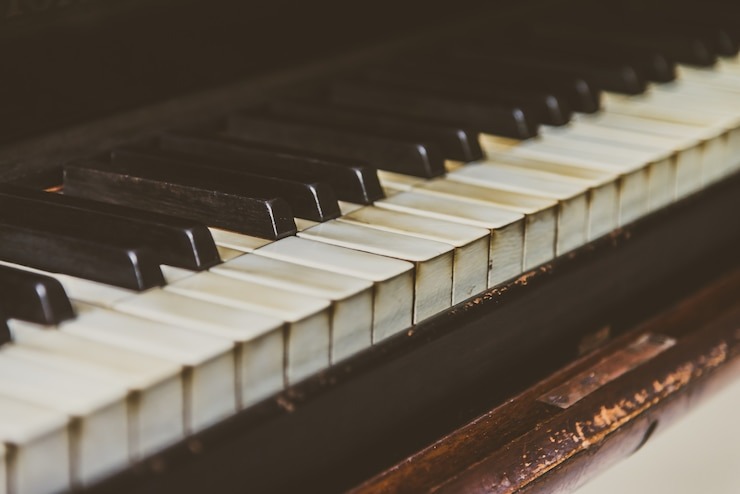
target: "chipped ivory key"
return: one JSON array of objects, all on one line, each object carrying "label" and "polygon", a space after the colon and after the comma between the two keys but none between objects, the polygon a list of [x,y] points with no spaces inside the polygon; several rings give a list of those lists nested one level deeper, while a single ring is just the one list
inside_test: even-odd
[{"label": "chipped ivory key", "polygon": [[371,342],[373,307],[371,282],[357,278],[326,271],[289,262],[251,254],[247,254],[210,270],[215,273],[325,299],[331,300],[333,307],[331,313],[331,363],[338,362],[370,346]]},{"label": "chipped ivory key", "polygon": [[254,254],[287,261],[333,272],[356,277],[373,283],[373,342],[378,342],[411,326],[413,319],[414,293],[414,265],[409,262],[297,237],[287,237],[256,250]]},{"label": "chipped ivory key", "polygon": [[286,349],[285,378],[287,383],[292,384],[328,367],[330,363],[331,303],[328,299],[308,296],[269,286],[207,272],[196,275],[165,287],[166,290],[187,296],[271,316],[286,321]]},{"label": "chipped ivory key", "polygon": [[341,217],[338,220],[368,227],[445,243],[454,247],[453,286],[452,303],[456,304],[485,290],[487,286],[488,259],[490,246],[490,234],[486,229],[425,217],[370,206],[366,206]]},{"label": "chipped ivory key", "polygon": [[379,230],[374,230],[351,224],[334,220],[316,226],[299,233],[299,237],[412,262],[415,266],[414,305],[414,323],[423,320],[451,306],[452,300],[453,260],[453,248],[449,245],[434,241],[406,236]]}]

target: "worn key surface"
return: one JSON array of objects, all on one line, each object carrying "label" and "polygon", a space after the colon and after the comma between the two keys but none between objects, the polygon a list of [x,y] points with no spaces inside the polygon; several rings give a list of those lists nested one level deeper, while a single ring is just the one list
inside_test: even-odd
[{"label": "worn key surface", "polygon": [[374,69],[364,75],[369,80],[415,91],[435,94],[446,95],[456,98],[470,99],[475,101],[517,105],[521,105],[529,109],[536,117],[540,123],[557,126],[564,125],[570,120],[571,110],[565,99],[551,92],[536,91],[519,88],[510,87],[505,90],[494,87],[488,83],[464,78],[439,75],[421,74],[411,71],[393,68]]},{"label": "worn key surface", "polygon": [[466,80],[478,80],[504,91],[511,89],[524,89],[561,95],[565,97],[573,110],[584,113],[594,113],[600,109],[600,90],[589,81],[577,75],[563,73],[551,70],[523,67],[516,67],[496,61],[489,60],[485,54],[470,53],[461,48],[450,47],[447,53],[410,60],[403,60],[403,63],[419,73],[441,74],[456,76]]},{"label": "worn key surface", "polygon": [[230,118],[228,132],[232,136],[305,151],[336,155],[344,158],[365,160],[373,166],[378,168],[416,176],[429,177],[444,174],[444,160],[439,149],[435,146],[416,141],[406,141],[366,135],[359,132],[325,126],[311,125],[295,121],[260,115],[242,114]]},{"label": "worn key surface", "polygon": [[279,101],[270,106],[271,110],[274,114],[309,123],[324,124],[343,127],[372,135],[377,135],[404,140],[419,140],[423,142],[431,142],[437,145],[446,159],[456,160],[465,162],[480,159],[483,154],[478,142],[478,135],[476,131],[459,126],[436,124],[418,119],[399,117],[376,112],[345,108],[321,102],[291,101]]},{"label": "worn key surface", "polygon": [[107,242],[100,240],[70,236],[59,225],[33,221],[27,219],[3,218],[0,222],[0,260],[51,272],[66,274],[128,289],[139,291],[165,284],[157,257],[149,250]]},{"label": "worn key surface", "polygon": [[0,184],[0,210],[8,211],[20,218],[36,218],[62,226],[71,235],[114,241],[151,249],[160,259],[161,263],[193,270],[204,270],[221,262],[211,234],[205,225],[186,219],[74,197]]},{"label": "worn key surface", "polygon": [[195,219],[209,225],[265,238],[276,239],[294,234],[296,229],[291,208],[285,200],[274,195],[258,192],[247,192],[233,181],[224,181],[211,178],[207,173],[200,173],[195,176],[181,171],[173,176],[161,170],[133,164],[119,164],[92,161],[65,165],[64,184],[65,194]]},{"label": "worn key surface", "polygon": [[159,147],[166,151],[185,154],[205,159],[213,166],[246,171],[257,174],[296,180],[307,180],[325,182],[333,188],[337,199],[360,204],[368,204],[385,196],[378,181],[376,170],[363,162],[311,154],[303,154],[289,149],[236,139],[221,134],[169,133],[159,137]]},{"label": "worn key surface", "polygon": [[676,79],[676,63],[662,52],[648,47],[641,47],[627,46],[612,42],[608,39],[595,40],[585,43],[576,36],[561,32],[552,33],[547,31],[547,27],[534,26],[526,44],[530,46],[538,46],[547,47],[546,50],[570,55],[587,62],[600,59],[629,64],[644,73],[649,80],[656,82],[670,82]]},{"label": "worn key surface", "polygon": [[290,205],[295,216],[314,221],[324,221],[335,218],[340,212],[334,192],[326,183],[312,179],[304,179],[265,175],[231,167],[225,168],[210,160],[186,155],[172,156],[156,150],[118,149],[112,153],[111,160],[114,165],[129,166],[158,173],[173,180],[183,179],[194,180],[209,180],[213,189],[218,192],[227,192],[237,190],[244,194],[255,196],[259,194],[282,198]]},{"label": "worn key surface", "polygon": [[484,55],[494,63],[506,64],[514,67],[541,69],[579,76],[591,81],[594,85],[605,90],[628,94],[639,94],[645,91],[647,87],[647,81],[643,74],[634,67],[623,63],[611,63],[601,60],[593,60],[585,61],[576,57],[539,50],[523,48],[513,50],[502,53],[496,51],[494,45],[490,44],[487,46],[476,46],[472,53]]},{"label": "worn key surface", "polygon": [[462,125],[484,132],[521,139],[531,138],[537,135],[538,122],[531,110],[521,105],[490,102],[484,103],[466,98],[420,93],[413,90],[353,81],[334,84],[331,97],[333,102],[342,105],[389,113],[394,115],[428,119],[432,121]]}]

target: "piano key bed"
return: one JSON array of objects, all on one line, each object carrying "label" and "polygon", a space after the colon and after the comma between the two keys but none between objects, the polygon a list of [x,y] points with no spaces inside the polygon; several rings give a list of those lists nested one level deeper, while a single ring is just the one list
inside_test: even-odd
[{"label": "piano key bed", "polygon": [[[563,34],[543,28],[536,36],[554,44],[543,54],[529,45],[500,57],[479,40],[475,50],[464,39],[430,63],[430,54],[399,60],[328,83],[322,96],[309,101],[285,99],[258,109],[235,110],[216,124],[173,130],[94,158],[65,164],[62,186],[48,192],[7,184],[0,185],[0,308],[8,319],[0,355],[0,366],[11,379],[0,381],[0,438],[6,482],[0,482],[0,492],[27,494],[87,488],[234,417],[265,415],[263,410],[295,407],[285,397],[376,356],[446,315],[526,282],[533,275],[546,277],[551,268],[616,237],[667,209],[685,210],[704,197],[713,213],[737,206],[737,173],[740,167],[740,65],[735,52],[715,48],[708,60],[686,52],[666,34],[606,41],[585,29],[583,39],[597,38],[593,49],[606,54],[598,69],[588,65],[595,55]],[[669,74],[642,60],[649,53],[666,56]],[[727,239],[737,237],[737,219],[727,210]],[[484,68],[463,77],[455,71],[474,63]],[[699,219],[683,221],[697,229],[685,235],[696,237]]]}]

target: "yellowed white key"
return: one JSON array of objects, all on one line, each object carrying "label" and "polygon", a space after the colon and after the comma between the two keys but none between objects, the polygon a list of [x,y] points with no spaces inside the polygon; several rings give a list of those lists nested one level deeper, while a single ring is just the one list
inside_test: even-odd
[{"label": "yellowed white key", "polygon": [[[70,490],[72,486],[70,477],[71,465],[68,425],[69,419],[65,414],[55,410],[38,406],[24,401],[0,395],[0,456],[4,460],[0,466],[2,483],[0,492],[23,493],[61,492]],[[7,461],[4,443],[12,449],[12,461]],[[9,465],[9,470],[5,470],[5,465]]]},{"label": "yellowed white key", "polygon": [[456,304],[487,289],[487,277],[490,243],[490,232],[486,229],[405,213],[369,206],[365,206],[341,217],[337,220],[353,223],[367,227],[426,239],[444,243],[454,247],[453,284],[452,303]]},{"label": "yellowed white key", "polygon": [[10,325],[16,352],[30,349],[41,353],[44,362],[54,363],[62,369],[109,378],[116,385],[125,387],[130,393],[129,447],[133,459],[140,458],[165,448],[184,437],[185,427],[183,420],[184,411],[183,378],[180,366],[168,361],[99,343],[59,331],[45,329],[44,327],[18,321],[11,321]]},{"label": "yellowed white key", "polygon": [[292,384],[328,367],[330,363],[330,326],[331,304],[329,300],[304,295],[277,288],[207,272],[203,272],[174,284],[166,286],[165,290],[191,297],[271,316],[286,321],[286,348],[285,377],[287,383]]},{"label": "yellowed white key", "polygon": [[578,247],[586,243],[588,231],[589,199],[590,187],[586,181],[571,177],[567,177],[534,169],[490,161],[482,161],[469,164],[447,175],[449,180],[487,187],[495,191],[504,190],[531,195],[557,201],[557,218],[555,251],[558,255]]},{"label": "yellowed white key", "polygon": [[[671,197],[666,199],[664,204],[682,197],[693,191],[698,190],[701,186],[701,170],[702,154],[701,141],[697,139],[689,139],[673,136],[666,136],[640,132],[605,126],[582,119],[565,128],[546,127],[542,130],[542,134],[552,134],[582,137],[624,146],[636,146],[644,148],[668,151],[676,154],[671,173],[674,184]],[[650,191],[651,209],[659,208],[659,203],[653,202],[658,192],[654,184],[663,181],[651,175],[650,180]],[[661,172],[653,168],[651,174]],[[671,180],[670,176],[664,180]]]},{"label": "yellowed white key", "polygon": [[268,244],[273,241],[270,240],[238,233],[216,228],[209,228],[214,241],[217,246],[243,252],[252,252],[253,250]]},{"label": "yellowed white key", "polygon": [[635,162],[643,162],[648,172],[648,191],[647,196],[648,202],[647,211],[651,211],[667,205],[673,202],[675,194],[676,172],[676,159],[677,153],[672,149],[665,149],[642,146],[636,143],[626,146],[621,144],[579,136],[573,136],[567,133],[554,135],[550,134],[544,136],[540,142],[560,148],[591,153],[596,156],[608,158],[608,157],[619,156]]},{"label": "yellowed white key", "polygon": [[707,162],[703,169],[703,183],[710,183],[722,176],[730,165],[728,161],[732,159],[730,152],[730,142],[736,140],[731,138],[731,132],[737,128],[739,120],[736,116],[700,107],[691,102],[690,98],[684,96],[673,102],[664,100],[647,102],[616,100],[608,101],[607,112],[623,114],[641,117],[702,126],[714,132],[722,144],[723,148],[721,160]]},{"label": "yellowed white key", "polygon": [[196,432],[233,414],[236,410],[236,393],[234,344],[228,340],[98,307],[78,303],[74,305],[78,315],[76,319],[62,323],[58,328],[62,331],[106,344],[123,348],[177,363],[187,372],[186,408],[185,421],[188,432]]},{"label": "yellowed white key", "polygon": [[[716,87],[700,82],[682,82],[679,96],[681,102],[703,110],[708,110],[731,117],[740,117],[740,80],[733,88]],[[716,177],[720,178],[733,172],[740,166],[740,120],[736,120],[734,128],[730,128],[726,138],[728,148],[727,152],[728,160],[724,169],[717,170]],[[656,89],[656,96],[662,96],[664,100],[670,101],[674,94],[671,88],[661,88]]]},{"label": "yellowed white key", "polygon": [[538,143],[528,146],[518,146],[511,148],[505,152],[498,153],[495,157],[505,154],[524,160],[529,159],[540,161],[548,161],[574,167],[579,167],[619,175],[618,184],[618,225],[611,225],[607,222],[598,222],[590,221],[589,239],[594,239],[612,231],[614,227],[627,223],[644,215],[648,210],[648,198],[649,176],[648,169],[643,161],[617,156],[608,156],[570,149],[562,148],[542,143]]},{"label": "yellowed white key", "polygon": [[414,283],[414,323],[423,320],[451,306],[452,300],[453,264],[453,247],[443,243],[394,233],[386,231],[370,229],[346,222],[328,221],[299,233],[299,237],[407,261],[415,264]]},{"label": "yellowed white key", "polygon": [[283,329],[285,324],[283,320],[254,312],[192,298],[165,290],[152,290],[121,302],[113,307],[117,310],[141,317],[228,339],[232,341],[236,347],[237,371],[237,400],[242,408],[266,398],[282,390],[284,385],[284,346]]},{"label": "yellowed white key", "polygon": [[364,279],[373,283],[373,342],[380,341],[411,326],[413,319],[414,295],[414,266],[409,262],[296,237],[287,237],[255,250],[255,254]]},{"label": "yellowed white key", "polygon": [[[486,161],[480,162],[487,167],[479,172],[471,170],[471,174],[484,173],[493,173],[489,168],[495,168],[497,173],[513,174],[518,178],[500,181],[499,187],[510,187],[516,183],[516,191],[531,193],[544,193],[545,197],[558,198],[554,193],[565,195],[560,195],[557,254],[563,253],[578,247],[596,236],[598,232],[609,231],[617,226],[619,207],[618,173],[572,166],[560,163],[519,157],[507,152],[500,152],[491,155]],[[584,188],[585,199],[581,193],[569,198],[566,191],[558,191],[544,183],[561,182],[568,182]],[[583,219],[583,205],[584,199],[586,203],[586,221],[585,240],[579,233]]]},{"label": "yellowed white key", "polygon": [[699,83],[720,89],[735,90],[740,86],[740,72],[739,65],[725,62],[718,64],[717,68],[707,69],[687,66],[683,65],[678,67],[678,77],[679,83]]},{"label": "yellowed white key", "polygon": [[378,170],[378,177],[382,186],[386,191],[389,189],[397,191],[408,191],[413,187],[426,181],[425,178],[411,176],[382,170]]},{"label": "yellowed white key", "polygon": [[82,376],[41,367],[33,363],[10,356],[3,347],[0,351],[0,373],[7,377],[0,380],[0,394],[12,398],[62,413],[75,423],[71,440],[70,476],[73,485],[88,485],[125,467],[129,460],[126,393],[125,388],[113,386],[92,376]]},{"label": "yellowed white key", "polygon": [[472,207],[469,202],[456,199],[413,192],[403,192],[374,203],[377,207],[455,222],[462,224],[485,228],[491,232],[488,278],[488,286],[492,287],[520,275],[523,271],[525,218],[523,214],[481,204]]},{"label": "yellowed white key", "polygon": [[677,198],[684,197],[702,188],[704,169],[725,169],[727,161],[727,150],[725,132],[722,128],[712,128],[696,124],[674,122],[624,114],[611,113],[606,111],[599,114],[590,116],[578,116],[578,123],[585,122],[610,129],[618,129],[627,130],[648,135],[668,136],[686,140],[689,144],[698,143],[699,162],[693,161],[699,167],[677,168]]},{"label": "yellowed white key", "polygon": [[330,300],[332,304],[331,317],[331,345],[330,350],[331,362],[335,363],[369,347],[371,343],[373,308],[372,283],[366,280],[272,258],[250,254],[245,255],[212,268],[212,272],[219,274],[275,287],[302,294]]},{"label": "yellowed white key", "polygon": [[555,255],[557,229],[558,203],[554,200],[495,188],[489,183],[480,185],[451,180],[439,179],[430,181],[413,189],[416,193],[439,196],[471,203],[476,206],[483,205],[525,215],[523,269],[528,270],[553,259]]},{"label": "yellowed white key", "polygon": [[[626,147],[621,145],[578,136],[571,136],[566,132],[561,133],[547,133],[541,138],[523,142],[516,147],[520,149],[533,149],[537,150],[548,149],[553,151],[562,150],[580,154],[587,154],[604,162],[618,165],[620,173],[630,172],[640,168],[646,168],[647,190],[644,208],[635,209],[635,217],[624,216],[625,223],[631,221],[653,209],[669,204],[673,200],[675,188],[675,154],[673,150],[650,149],[642,148],[638,145]],[[495,151],[497,146],[490,150]]]}]

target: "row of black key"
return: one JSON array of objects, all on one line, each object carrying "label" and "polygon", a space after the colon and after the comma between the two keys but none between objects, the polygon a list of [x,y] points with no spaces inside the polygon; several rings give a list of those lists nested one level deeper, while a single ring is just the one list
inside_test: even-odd
[{"label": "row of black key", "polygon": [[[275,240],[296,233],[294,217],[326,222],[340,214],[338,199],[366,205],[384,196],[375,169],[433,178],[445,174],[445,160],[473,161],[482,157],[477,134],[482,132],[523,139],[536,135],[539,124],[566,125],[573,111],[589,113],[599,110],[599,91],[603,89],[633,94],[643,91],[648,81],[669,82],[675,77],[675,62],[711,65],[717,56],[737,53],[738,32],[705,15],[703,28],[681,31],[681,17],[651,30],[649,14],[634,22],[609,22],[596,31],[571,12],[557,22],[534,22],[522,29],[522,37],[503,51],[501,38],[473,37],[400,59],[328,85],[324,93],[311,100],[278,102],[256,111],[234,114],[221,127],[160,136],[155,145],[116,149],[108,159],[69,164],[65,169],[64,195],[26,191],[7,186],[0,189],[0,231],[4,241],[0,247],[0,259],[48,271],[65,273],[139,291],[164,284],[160,263],[200,271],[221,262],[206,224]],[[37,293],[35,304],[8,303],[0,307],[12,316],[48,323],[71,317],[71,308],[54,280],[24,273],[24,288],[13,291],[17,294]],[[13,275],[0,272],[1,278],[12,286]]]}]

